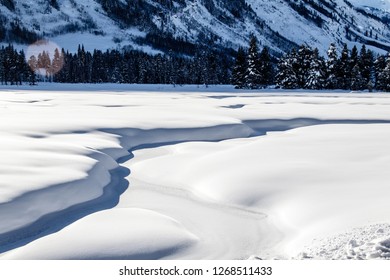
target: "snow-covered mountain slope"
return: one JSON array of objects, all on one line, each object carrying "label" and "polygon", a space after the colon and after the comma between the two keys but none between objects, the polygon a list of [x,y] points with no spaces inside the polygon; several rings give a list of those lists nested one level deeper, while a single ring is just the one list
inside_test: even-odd
[{"label": "snow-covered mountain slope", "polygon": [[[72,50],[76,49],[78,44],[84,44],[87,49],[99,48],[124,47],[129,46],[142,49],[150,52],[160,50],[165,52],[169,50],[185,52],[199,44],[234,49],[241,45],[246,46],[250,35],[255,33],[262,45],[269,46],[274,53],[281,53],[303,43],[319,48],[323,54],[332,41],[339,45],[345,42],[358,45],[364,43],[381,52],[390,50],[390,29],[384,11],[390,4],[386,1],[309,0],[175,0],[136,0],[87,0],[83,1],[65,0],[40,0],[34,1],[0,0],[0,38],[3,42],[14,41],[23,43],[32,42],[40,38],[48,38],[53,40],[61,47]],[[369,4],[365,2],[370,2],[372,8],[367,11],[364,7]],[[384,9],[380,14],[371,11],[379,9]]]},{"label": "snow-covered mountain slope", "polygon": [[366,13],[375,17],[380,17],[381,21],[387,23],[385,24],[390,24],[390,1],[388,0],[376,0],[372,1],[368,0],[351,0],[351,4],[352,2],[362,13]]},{"label": "snow-covered mountain slope", "polygon": [[386,11],[390,11],[390,1],[388,0],[350,0],[351,3],[358,7],[366,7],[378,9]]}]

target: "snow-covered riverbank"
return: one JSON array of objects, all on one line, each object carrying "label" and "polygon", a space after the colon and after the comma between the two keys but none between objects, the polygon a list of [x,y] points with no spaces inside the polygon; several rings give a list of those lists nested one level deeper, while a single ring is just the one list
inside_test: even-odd
[{"label": "snow-covered riverbank", "polygon": [[[226,88],[216,88],[214,92],[147,91],[141,87],[131,93],[122,88],[115,91],[57,91],[4,90],[0,96],[0,147],[2,156],[0,160],[0,247],[3,259],[225,259],[310,257],[319,258],[337,258],[316,248],[321,240],[351,233],[338,247],[350,246],[356,232],[380,223],[377,235],[368,238],[385,240],[389,237],[390,209],[387,202],[390,193],[388,168],[390,164],[390,96],[385,94],[307,93],[283,92],[235,93]],[[369,255],[386,259],[386,254]],[[378,242],[386,249],[389,242]]]}]

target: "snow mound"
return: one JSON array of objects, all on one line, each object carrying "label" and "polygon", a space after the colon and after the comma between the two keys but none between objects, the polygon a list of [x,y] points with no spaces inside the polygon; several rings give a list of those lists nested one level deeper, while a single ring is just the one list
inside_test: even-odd
[{"label": "snow mound", "polygon": [[[118,259],[158,259],[162,257],[184,249],[192,244],[196,243],[197,237],[185,230],[181,224],[175,220],[167,216],[149,210],[133,208],[127,209],[119,209],[103,211],[87,216],[82,222],[78,221],[63,230],[56,235],[50,235],[43,239],[39,239],[24,247],[9,253],[8,257],[14,259]],[[61,242],[55,242],[59,234]]]},{"label": "snow mound", "polygon": [[344,260],[353,259],[360,260],[377,259],[390,260],[390,224],[377,224],[358,228],[343,233],[325,238],[317,241],[313,241],[314,245],[308,248],[303,252],[298,255],[297,259],[327,259]]}]

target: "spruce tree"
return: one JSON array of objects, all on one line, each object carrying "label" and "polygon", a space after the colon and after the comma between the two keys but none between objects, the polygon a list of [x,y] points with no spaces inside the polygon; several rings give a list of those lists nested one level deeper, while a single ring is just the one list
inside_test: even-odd
[{"label": "spruce tree", "polygon": [[77,82],[81,83],[85,83],[87,79],[87,68],[86,53],[83,45],[79,45],[78,48],[76,59],[76,62],[77,68],[75,69]]},{"label": "spruce tree", "polygon": [[21,50],[17,55],[17,66],[16,64],[17,71],[17,83],[22,86],[22,82],[26,80],[27,76],[28,67],[26,63],[26,60],[25,55],[23,50]]},{"label": "spruce tree", "polygon": [[18,81],[17,75],[18,77],[17,73],[18,55],[16,50],[14,49],[13,45],[9,45],[9,46],[7,49],[7,58],[9,67],[8,68],[8,77],[11,84],[12,85],[18,84],[17,83],[17,79]]},{"label": "spruce tree", "polygon": [[350,84],[350,89],[355,90],[362,90],[364,87],[364,82],[362,77],[360,65],[361,65],[361,58],[358,53],[357,47],[355,46],[354,46],[351,51],[349,60],[349,64]]},{"label": "spruce tree", "polygon": [[92,64],[92,70],[91,81],[94,83],[102,83],[106,81],[107,81],[107,71],[104,62],[104,56],[102,52],[103,51],[97,50],[95,49],[93,53]]},{"label": "spruce tree", "polygon": [[320,57],[318,49],[316,48],[313,52],[310,61],[310,67],[308,73],[308,75],[306,79],[305,88],[309,89],[318,90],[323,88],[325,83],[325,68],[323,59]]},{"label": "spruce tree", "polygon": [[33,55],[29,58],[28,62],[29,68],[28,76],[28,80],[30,85],[36,85],[36,71],[38,71],[38,62],[37,58]]},{"label": "spruce tree", "polygon": [[1,84],[4,84],[5,82],[5,75],[4,62],[5,58],[4,47],[2,47],[0,51],[0,74]]},{"label": "spruce tree", "polygon": [[378,75],[378,82],[377,89],[382,90],[388,92],[390,92],[390,54],[389,52],[386,58],[386,63],[385,67]]},{"label": "spruce tree", "polygon": [[247,70],[246,55],[244,48],[240,47],[238,50],[236,58],[234,67],[232,71],[232,82],[236,89],[241,89],[246,87],[245,75]]},{"label": "spruce tree", "polygon": [[9,45],[3,49],[3,57],[2,61],[3,71],[3,81],[6,86],[9,80],[10,82],[11,70],[13,64],[12,63],[12,55],[13,47],[10,45]]},{"label": "spruce tree", "polygon": [[365,87],[364,83],[360,68],[358,64],[357,64],[352,68],[351,75],[351,89],[354,90],[361,90]]},{"label": "spruce tree", "polygon": [[217,68],[218,70],[217,64],[217,60],[214,52],[213,51],[209,51],[207,55],[207,62],[208,80],[208,84],[218,84],[218,77],[217,75],[218,73]]},{"label": "spruce tree", "polygon": [[382,81],[382,76],[381,74],[384,70],[386,66],[386,60],[384,56],[380,56],[375,60],[374,64],[375,74],[375,88],[378,90],[383,90],[385,87],[384,82],[386,81]]},{"label": "spruce tree", "polygon": [[52,75],[53,75],[59,72],[61,69],[63,65],[63,58],[60,53],[58,49],[56,48],[54,53],[54,57],[53,58],[51,67]]},{"label": "spruce tree", "polygon": [[369,87],[370,84],[372,88],[373,68],[373,54],[371,50],[366,50],[366,46],[364,45],[363,45],[360,52],[359,63],[360,68],[363,81],[363,89],[365,89]]},{"label": "spruce tree", "polygon": [[328,58],[326,62],[326,74],[325,72],[326,77],[325,84],[325,88],[330,89],[336,89],[337,87],[337,74],[338,58],[337,51],[336,47],[334,43],[332,43],[329,48],[327,52]]},{"label": "spruce tree", "polygon": [[350,53],[349,64],[350,71],[352,71],[352,70],[355,66],[356,65],[359,63],[359,56],[358,51],[356,46],[354,46],[351,51]]},{"label": "spruce tree", "polygon": [[201,51],[198,62],[200,72],[201,84],[202,84],[206,87],[208,87],[210,83],[210,75],[209,68],[208,53],[204,50],[202,51]]},{"label": "spruce tree", "polygon": [[279,59],[278,68],[278,72],[276,76],[276,85],[284,89],[296,89],[299,87],[298,84],[298,78],[296,73],[294,69],[294,62],[296,62],[297,56],[296,52],[293,48],[292,52]]},{"label": "spruce tree", "polygon": [[298,81],[298,87],[300,88],[304,88],[306,84],[309,71],[311,63],[311,59],[313,54],[313,52],[308,46],[304,45],[303,45],[299,48],[298,52],[297,57],[298,58],[293,61],[293,67],[297,77]]},{"label": "spruce tree", "polygon": [[351,82],[350,79],[350,70],[351,72],[350,65],[349,51],[346,44],[345,43],[339,60],[339,64],[337,68],[337,70],[338,88],[348,90],[346,89],[350,89]]},{"label": "spruce tree", "polygon": [[[169,73],[169,84],[175,85],[178,84],[178,66],[175,61],[174,55],[172,50],[170,50],[169,53],[168,63],[169,65],[168,69]],[[196,64],[194,63],[193,63],[191,64]],[[195,66],[194,67],[195,69]]]},{"label": "spruce tree", "polygon": [[273,69],[271,59],[268,48],[264,47],[260,54],[259,60],[261,77],[260,83],[263,87],[267,87],[273,83],[273,74],[274,76]]},{"label": "spruce tree", "polygon": [[38,54],[37,63],[37,70],[38,68],[37,74],[38,72],[40,76],[43,77],[44,81],[50,81],[51,69],[51,60],[48,52],[44,51],[43,52]]},{"label": "spruce tree", "polygon": [[258,51],[257,40],[255,36],[251,36],[250,42],[250,46],[248,52],[248,58],[247,60],[248,66],[245,77],[247,87],[251,89],[258,89],[261,82],[261,72],[259,62],[259,55]]}]

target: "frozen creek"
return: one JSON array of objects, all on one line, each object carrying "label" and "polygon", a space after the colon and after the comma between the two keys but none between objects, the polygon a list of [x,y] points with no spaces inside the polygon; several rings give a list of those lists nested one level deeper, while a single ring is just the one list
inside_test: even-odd
[{"label": "frozen creek", "polygon": [[[0,246],[3,259],[223,259],[272,258],[388,258],[390,208],[387,203],[390,159],[390,98],[386,95],[325,94],[314,96],[307,94],[249,94],[217,93],[103,92],[22,92],[3,92],[0,104],[2,118],[6,121],[0,125],[2,154],[7,156],[0,161],[1,180],[0,191]],[[356,238],[365,232],[366,239]]]}]

